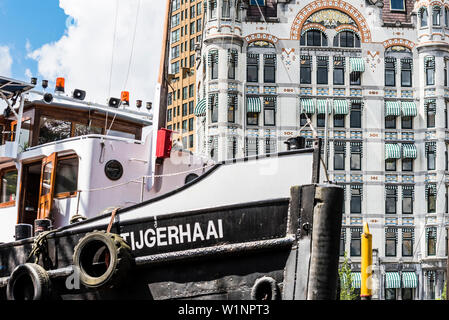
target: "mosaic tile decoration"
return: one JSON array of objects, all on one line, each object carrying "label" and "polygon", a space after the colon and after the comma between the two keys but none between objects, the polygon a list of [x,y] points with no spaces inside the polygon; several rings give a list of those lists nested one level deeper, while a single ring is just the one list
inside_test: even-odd
[{"label": "mosaic tile decoration", "polygon": [[246,93],[249,94],[259,94],[259,87],[257,86],[248,86],[247,89]]},{"label": "mosaic tile decoration", "polygon": [[432,182],[436,182],[437,177],[436,174],[437,173],[433,173],[431,174],[426,174],[425,177],[425,183]]},{"label": "mosaic tile decoration", "polygon": [[309,138],[313,138],[313,131],[308,130],[304,130],[300,132],[300,136],[302,137]]},{"label": "mosaic tile decoration", "polygon": [[385,97],[390,98],[398,97],[397,96],[397,90],[385,90]]},{"label": "mosaic tile decoration", "polygon": [[346,137],[346,131],[334,131],[334,138],[341,139],[345,139]]},{"label": "mosaic tile decoration", "polygon": [[402,178],[402,182],[405,183],[414,183],[414,175],[403,175]]},{"label": "mosaic tile decoration", "polygon": [[398,181],[398,176],[396,175],[386,175],[385,177],[385,181],[388,183],[397,183]]},{"label": "mosaic tile decoration", "polygon": [[337,182],[346,182],[346,175],[344,174],[335,174],[334,176],[334,180]]},{"label": "mosaic tile decoration", "polygon": [[362,138],[362,132],[360,131],[351,131],[350,136],[351,134],[351,139],[357,139],[361,140]]},{"label": "mosaic tile decoration", "polygon": [[228,86],[228,90],[233,91],[239,90],[238,89],[238,85],[235,83],[229,83]]},{"label": "mosaic tile decoration", "polygon": [[209,91],[218,91],[218,84],[210,84],[209,87]]},{"label": "mosaic tile decoration", "polygon": [[435,216],[429,216],[427,217],[426,218],[426,224],[436,224],[437,222],[437,217]]},{"label": "mosaic tile decoration", "polygon": [[361,97],[362,95],[362,89],[350,89],[350,96],[355,97]]},{"label": "mosaic tile decoration", "polygon": [[320,96],[328,96],[329,94],[329,88],[317,88],[317,95]]},{"label": "mosaic tile decoration", "polygon": [[277,92],[277,88],[275,87],[264,87],[264,94],[273,95],[275,95]]},{"label": "mosaic tile decoration", "polygon": [[404,98],[413,98],[413,90],[402,90],[401,93],[401,97]]},{"label": "mosaic tile decoration", "polygon": [[312,88],[300,88],[300,94],[303,95],[312,95]]},{"label": "mosaic tile decoration", "polygon": [[353,225],[361,225],[362,223],[362,217],[351,217],[350,220],[350,224]]},{"label": "mosaic tile decoration", "polygon": [[385,132],[385,140],[397,140],[397,134],[398,136],[397,132]]},{"label": "mosaic tile decoration", "polygon": [[449,90],[448,89],[444,89],[444,97],[449,97]]},{"label": "mosaic tile decoration", "polygon": [[402,219],[402,223],[403,225],[407,225],[409,226],[414,225],[414,218],[412,217],[403,217]]},{"label": "mosaic tile decoration", "polygon": [[434,131],[426,131],[425,134],[425,139],[429,140],[430,139],[435,139],[436,135],[436,132]]},{"label": "mosaic tile decoration", "polygon": [[333,92],[333,95],[336,96],[345,96],[345,88],[335,88]]},{"label": "mosaic tile decoration", "polygon": [[363,182],[363,175],[359,175],[351,174],[350,177],[350,182]]},{"label": "mosaic tile decoration", "polygon": [[402,132],[402,140],[409,141],[414,141],[414,133],[412,132]]},{"label": "mosaic tile decoration", "polygon": [[426,89],[425,90],[425,97],[435,96],[436,94],[436,89],[434,88],[428,88]]},{"label": "mosaic tile decoration", "polygon": [[398,225],[398,218],[392,217],[386,217],[385,220],[385,225]]}]

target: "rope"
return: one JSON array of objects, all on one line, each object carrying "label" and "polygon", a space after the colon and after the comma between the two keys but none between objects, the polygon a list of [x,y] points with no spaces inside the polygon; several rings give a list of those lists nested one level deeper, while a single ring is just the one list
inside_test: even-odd
[{"label": "rope", "polygon": [[45,248],[45,245],[47,241],[46,237],[51,234],[56,232],[58,230],[56,229],[54,230],[46,231],[39,234],[34,240],[32,247],[32,249],[27,259],[27,263],[31,261],[36,264],[39,262],[39,258],[40,254],[44,252]]},{"label": "rope", "polygon": [[110,221],[106,231],[106,233],[110,233],[110,231],[112,227],[116,214],[119,209],[120,208],[115,208],[112,212]]}]

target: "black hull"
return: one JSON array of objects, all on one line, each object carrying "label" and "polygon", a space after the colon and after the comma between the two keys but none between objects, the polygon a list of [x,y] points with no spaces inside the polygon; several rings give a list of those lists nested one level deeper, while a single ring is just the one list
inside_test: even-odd
[{"label": "black hull", "polygon": [[[316,185],[301,187],[293,187],[291,199],[279,199],[183,213],[173,213],[156,218],[150,217],[121,224],[119,219],[115,220],[110,232],[120,234],[132,248],[133,266],[122,283],[114,288],[90,289],[82,286],[78,288],[73,266],[74,247],[85,235],[93,230],[79,228],[75,231],[68,228],[48,236],[45,256],[40,257],[39,262],[48,272],[51,282],[52,299],[118,299],[122,300],[131,299],[215,299],[249,300],[255,297],[254,287],[259,278],[265,277],[274,283],[272,299],[306,299],[310,285],[309,276],[313,253],[312,228],[315,211],[315,199]],[[333,196],[326,200],[329,208],[326,219],[330,221],[329,234],[319,250],[327,252],[321,264],[322,272],[331,279],[328,289],[331,298],[335,294],[338,259],[338,251],[341,223],[341,198]],[[0,297],[6,299],[6,286],[15,267],[26,262],[32,247],[32,239],[0,245]],[[331,187],[337,190],[340,196],[341,188]],[[105,225],[97,230],[107,230]]]}]

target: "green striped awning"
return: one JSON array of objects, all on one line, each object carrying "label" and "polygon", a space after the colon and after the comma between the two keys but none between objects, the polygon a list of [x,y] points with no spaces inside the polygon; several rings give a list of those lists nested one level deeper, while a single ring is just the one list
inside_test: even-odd
[{"label": "green striped awning", "polygon": [[386,272],[385,277],[385,288],[401,288],[401,283],[400,276],[398,272]]},{"label": "green striped awning", "polygon": [[413,144],[403,144],[402,147],[402,158],[407,159],[416,159],[417,157],[417,149],[415,145]]},{"label": "green striped awning", "polygon": [[[317,114],[325,114],[326,108],[327,100],[321,99],[317,99]],[[331,106],[328,106],[328,114],[331,114],[332,110]]]},{"label": "green striped awning", "polygon": [[344,115],[348,114],[349,110],[349,105],[347,100],[334,100],[334,114],[339,115]]},{"label": "green striped awning", "polygon": [[[351,275],[351,287],[354,288],[361,288],[361,272],[352,272]],[[343,274],[341,280],[340,278],[342,286],[346,283],[346,276],[347,275]]]},{"label": "green striped awning", "polygon": [[418,278],[415,272],[402,272],[402,278],[403,288],[416,288],[418,284]]},{"label": "green striped awning", "polygon": [[198,117],[207,115],[206,114],[206,99],[201,99],[197,104],[194,110],[194,115]]},{"label": "green striped awning", "polygon": [[365,70],[365,63],[363,58],[350,58],[350,72],[364,72]]},{"label": "green striped awning", "polygon": [[361,288],[361,272],[353,272],[351,275],[351,280],[352,288]]},{"label": "green striped awning", "polygon": [[385,117],[390,116],[400,116],[401,114],[401,105],[400,101],[386,101],[385,104]]},{"label": "green striped awning", "polygon": [[304,113],[310,114],[314,114],[315,112],[315,107],[314,100],[312,99],[301,99],[301,113],[306,112]]},{"label": "green striped awning", "polygon": [[260,97],[247,97],[247,112],[258,113],[260,113],[262,108],[262,105]]},{"label": "green striped awning", "polygon": [[401,150],[399,145],[397,144],[385,144],[385,160],[392,159],[397,159],[401,158]]},{"label": "green striped awning", "polygon": [[401,107],[402,105],[402,115],[405,117],[413,117],[417,116],[417,108],[415,102],[402,102]]}]

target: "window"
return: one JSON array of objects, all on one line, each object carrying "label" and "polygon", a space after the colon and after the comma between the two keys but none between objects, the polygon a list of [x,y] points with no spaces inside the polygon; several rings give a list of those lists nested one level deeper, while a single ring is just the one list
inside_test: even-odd
[{"label": "window", "polygon": [[167,112],[167,122],[173,121],[172,120],[172,116],[173,118],[172,111],[174,109],[168,109]]},{"label": "window", "polygon": [[177,61],[171,64],[171,72],[172,74],[176,74],[179,73],[180,63],[181,62]]},{"label": "window", "polygon": [[276,120],[275,122],[275,118],[276,98],[272,97],[265,97],[264,100],[264,125],[267,126],[275,126]]},{"label": "window", "polygon": [[217,4],[216,0],[211,0],[209,3],[209,9],[210,15],[210,19],[216,19],[217,17]]},{"label": "window", "polygon": [[396,59],[394,58],[385,58],[385,86],[395,86],[396,70]]},{"label": "window", "polygon": [[420,11],[420,15],[421,27],[427,27],[428,23],[428,13],[426,8],[421,8]]},{"label": "window", "polygon": [[[202,20],[200,17],[196,22],[196,28],[197,32],[200,32],[202,29]],[[193,47],[190,49],[193,50]]]},{"label": "window", "polygon": [[264,82],[267,83],[275,83],[276,79],[276,55],[274,54],[264,54]]},{"label": "window", "polygon": [[171,48],[171,59],[173,59],[178,58],[180,53],[179,46],[180,45],[177,45]]},{"label": "window", "polygon": [[251,156],[258,155],[258,139],[256,138],[248,138],[247,136],[246,141],[246,154],[247,156]]},{"label": "window", "polygon": [[194,147],[194,135],[189,135],[189,146],[187,147],[192,148]]},{"label": "window", "polygon": [[388,129],[395,129],[396,127],[396,116],[392,115],[390,115],[385,117],[385,128]]},{"label": "window", "polygon": [[425,69],[426,77],[426,85],[434,85],[435,83],[435,57],[433,56],[426,56],[424,60]]},{"label": "window", "polygon": [[228,79],[235,79],[236,67],[238,60],[238,54],[237,50],[229,50],[228,53],[228,60],[229,58],[228,65]]},{"label": "window", "polygon": [[209,53],[209,62],[211,69],[211,79],[213,80],[218,78],[218,51],[214,50],[210,52]]},{"label": "window", "polygon": [[360,85],[361,83],[361,72],[358,72],[354,71],[350,73],[350,85]]},{"label": "window", "polygon": [[49,142],[58,141],[64,139],[69,138],[71,133],[71,122],[53,119],[46,117],[41,117],[40,122],[40,126],[38,144],[44,144]]},{"label": "window", "polygon": [[353,128],[361,128],[361,102],[357,101],[353,101],[351,105],[350,122],[350,127]]},{"label": "window", "polygon": [[344,256],[345,252],[346,233],[346,229],[344,228],[343,227],[341,231],[340,244],[340,256]]},{"label": "window", "polygon": [[436,185],[432,184],[427,184],[426,187],[427,207],[427,213],[435,213],[436,211]]},{"label": "window", "polygon": [[362,228],[351,228],[351,239],[350,256],[361,256],[361,240]]},{"label": "window", "polygon": [[350,168],[352,170],[361,170],[362,147],[362,143],[360,142],[351,142],[351,149]]},{"label": "window", "polygon": [[341,31],[334,37],[334,41],[333,46],[336,47],[347,47],[351,48],[356,47],[360,47],[360,39],[358,35],[351,31]]},{"label": "window", "polygon": [[193,131],[194,129],[194,118],[191,118],[188,120],[189,124],[188,129],[189,131]]},{"label": "window", "polygon": [[218,94],[216,93],[212,94],[210,94],[209,99],[209,105],[211,112],[211,122],[214,123],[218,122]]},{"label": "window", "polygon": [[413,193],[414,187],[412,186],[403,186],[402,195],[402,213],[405,214],[413,214]]},{"label": "window", "polygon": [[390,10],[393,11],[405,11],[405,0],[390,0]]},{"label": "window", "polygon": [[397,188],[394,186],[386,186],[386,190],[385,211],[386,214],[396,214],[397,212]]},{"label": "window", "polygon": [[385,256],[393,256],[393,257],[397,255],[397,235],[398,231],[397,228],[387,228],[385,232],[386,239],[385,242]]},{"label": "window", "polygon": [[302,34],[300,40],[300,45],[303,46],[327,46],[328,44],[326,35],[322,32],[317,30],[311,30]]},{"label": "window", "polygon": [[413,129],[413,118],[410,116],[403,116],[401,119],[401,125],[402,129]]},{"label": "window", "polygon": [[79,136],[93,134],[101,134],[103,133],[103,129],[99,127],[95,127],[95,126],[76,123],[75,125],[74,136]]},{"label": "window", "polygon": [[72,193],[77,191],[78,169],[78,163],[79,161],[77,156],[74,157],[58,159],[57,164],[56,170],[55,185],[55,191],[54,191],[56,195],[63,196],[60,194]]},{"label": "window", "polygon": [[441,12],[441,8],[437,6],[434,6],[432,10],[432,20],[433,26],[440,26],[441,20],[440,22]]},{"label": "window", "polygon": [[403,228],[402,231],[402,256],[406,257],[413,256],[414,234],[414,229],[412,228]]},{"label": "window", "polygon": [[401,59],[401,86],[404,87],[411,87],[412,85],[412,59]]},{"label": "window", "polygon": [[235,159],[237,155],[237,141],[236,137],[232,136],[233,137],[228,137],[228,159]]},{"label": "window", "polygon": [[351,188],[351,199],[350,203],[351,209],[351,213],[356,214],[360,214],[361,212],[362,191],[362,187],[358,185],[352,185]]},{"label": "window", "polygon": [[405,172],[413,171],[413,159],[409,159],[411,158],[405,159],[406,158],[402,159],[402,171],[407,171]]},{"label": "window", "polygon": [[317,127],[325,127],[325,115],[324,113],[321,113],[317,114]]},{"label": "window", "polygon": [[233,95],[228,95],[228,122],[231,123],[235,123],[235,114],[237,107],[237,103],[238,99],[236,95],[232,94]]},{"label": "window", "polygon": [[180,7],[180,0],[172,0],[172,10],[175,11],[179,9]]},{"label": "window", "polygon": [[396,159],[389,159],[385,160],[385,170],[388,171],[396,171]]},{"label": "window", "polygon": [[344,77],[345,69],[345,62],[344,57],[335,57],[334,55],[334,60],[333,79],[333,84],[336,85],[344,85],[344,81],[345,75]]},{"label": "window", "polygon": [[14,170],[7,170],[2,173],[1,182],[1,196],[0,203],[8,205],[13,203],[16,199],[17,177],[17,170],[12,169]]},{"label": "window", "polygon": [[259,55],[257,54],[248,54],[247,57],[247,82],[258,82],[259,64]]},{"label": "window", "polygon": [[344,170],[345,168],[345,142],[341,142],[337,141],[335,142],[334,143],[334,170]]},{"label": "window", "polygon": [[308,114],[302,113],[300,115],[300,125],[301,127],[306,125],[309,118],[310,119],[312,116],[312,114]]},{"label": "window", "polygon": [[436,154],[436,144],[433,142],[429,142],[431,143],[426,143],[426,147],[427,165],[427,170],[435,170]]},{"label": "window", "polygon": [[195,17],[195,8],[196,8],[194,5],[190,7],[190,19],[194,19]]},{"label": "window", "polygon": [[311,84],[311,56],[301,56],[300,67],[300,83],[303,84]]},{"label": "window", "polygon": [[334,127],[345,127],[345,115],[343,114],[334,114]]},{"label": "window", "polygon": [[247,115],[247,124],[250,125],[258,125],[259,121],[259,113],[253,112],[248,112]]},{"label": "window", "polygon": [[180,30],[182,29],[178,29],[171,32],[171,43],[173,44],[179,41],[180,39]]},{"label": "window", "polygon": [[444,12],[445,12],[444,16],[445,24],[446,27],[449,27],[449,9],[446,7],[445,6]]},{"label": "window", "polygon": [[230,0],[222,0],[222,17],[225,18],[230,18]]},{"label": "window", "polygon": [[325,57],[318,56],[317,59],[317,84],[328,84],[328,61],[329,61],[327,56]]},{"label": "window", "polygon": [[276,139],[270,138],[266,138],[265,141],[265,152],[266,154],[275,153],[277,148],[276,143],[277,142]]},{"label": "window", "polygon": [[436,100],[434,99],[429,99],[425,101],[426,111],[427,127],[430,128],[434,128],[435,126],[436,106]]},{"label": "window", "polygon": [[187,116],[188,112],[188,108],[187,105],[188,107],[187,103],[184,103],[182,106],[182,115],[183,117]]},{"label": "window", "polygon": [[437,232],[437,228],[435,227],[429,227],[427,228],[426,229],[427,251],[427,255],[429,256],[433,256],[436,255],[436,250]]}]

